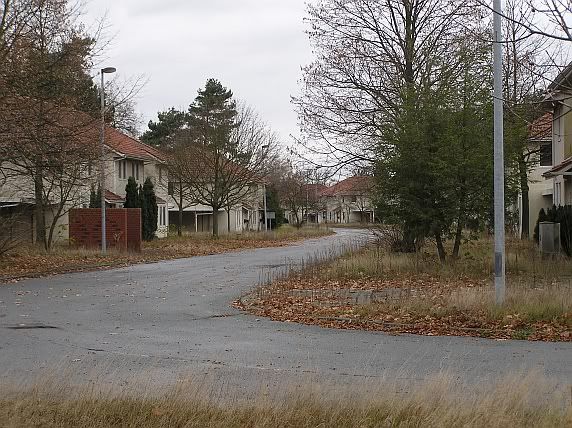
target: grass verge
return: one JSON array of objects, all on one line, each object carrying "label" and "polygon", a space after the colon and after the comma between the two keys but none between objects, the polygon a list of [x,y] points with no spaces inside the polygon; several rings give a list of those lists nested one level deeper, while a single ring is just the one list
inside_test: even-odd
[{"label": "grass verge", "polygon": [[386,385],[368,398],[358,398],[334,389],[326,393],[303,391],[278,400],[263,398],[231,403],[211,400],[208,396],[181,387],[157,397],[136,395],[89,392],[56,392],[36,389],[22,393],[3,393],[0,399],[0,422],[3,427],[88,427],[251,427],[255,428],[280,427],[475,427],[569,427],[572,420],[569,391],[559,388],[542,378],[531,376],[524,379],[513,378],[503,379],[495,385],[461,386],[445,376],[440,376],[421,385],[408,393],[398,393]]},{"label": "grass verge", "polygon": [[508,278],[506,304],[495,306],[492,282],[491,242],[483,240],[467,245],[462,259],[443,265],[430,254],[390,254],[379,248],[371,248],[358,252],[352,252],[337,260],[311,265],[302,272],[262,288],[234,304],[252,313],[283,321],[293,321],[332,327],[434,335],[458,335],[494,338],[557,341],[572,341],[572,263],[566,259],[541,259],[532,244],[515,241],[509,242],[507,264]]},{"label": "grass verge", "polygon": [[36,246],[22,246],[14,250],[0,259],[0,282],[17,280],[28,277],[37,277],[69,272],[93,270],[166,260],[216,254],[247,249],[285,246],[306,239],[322,237],[333,233],[330,229],[322,228],[304,228],[298,229],[288,226],[284,226],[275,231],[255,233],[251,232],[241,234],[221,235],[218,239],[214,239],[210,234],[191,234],[180,237],[174,236],[143,243],[142,253],[129,253],[110,250],[106,256],[102,256],[98,250],[72,248],[68,244],[56,246],[51,252],[46,252]]}]

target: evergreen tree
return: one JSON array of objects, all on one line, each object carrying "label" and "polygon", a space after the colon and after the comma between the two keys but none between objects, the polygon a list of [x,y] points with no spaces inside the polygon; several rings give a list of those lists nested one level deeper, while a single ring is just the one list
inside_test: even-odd
[{"label": "evergreen tree", "polygon": [[280,227],[284,222],[284,211],[281,207],[279,195],[277,189],[273,186],[269,186],[267,189],[267,209],[271,212],[275,212],[276,218],[270,221],[272,228]]},{"label": "evergreen tree", "polygon": [[153,183],[149,177],[145,181],[141,191],[142,224],[142,229],[143,239],[147,241],[154,239],[157,228],[158,210],[157,202]]},{"label": "evergreen tree", "polygon": [[92,186],[90,194],[90,199],[89,208],[101,208],[101,189],[98,185],[97,192],[93,186]]},{"label": "evergreen tree", "polygon": [[126,191],[126,195],[125,199],[124,208],[141,208],[141,203],[137,184],[134,177],[129,177],[128,182],[125,189]]},{"label": "evergreen tree", "polygon": [[169,146],[169,140],[180,130],[184,127],[187,117],[186,113],[171,107],[169,110],[158,113],[158,121],[149,121],[148,126],[149,129],[141,136],[141,141],[154,146]]},{"label": "evergreen tree", "polygon": [[233,99],[233,93],[222,85],[217,79],[209,79],[206,83],[205,88],[198,91],[198,95],[190,106],[188,113],[188,124],[197,141],[203,144],[210,149],[222,153],[231,150],[231,131],[236,128],[236,124],[235,120],[237,115],[236,103]]},{"label": "evergreen tree", "polygon": [[[202,170],[188,182],[194,183],[194,190],[200,191],[202,203],[210,206],[213,211],[213,236],[218,236],[219,232],[218,213],[228,202],[230,180],[227,176],[231,159],[237,162],[240,155],[237,140],[231,138],[231,134],[237,127],[237,112],[236,103],[233,99],[233,94],[218,81],[214,79],[208,79],[204,89],[198,90],[198,95],[190,106],[188,114],[188,125],[192,140],[195,144],[195,152],[198,158],[202,157],[202,161],[209,163],[209,171]],[[199,188],[205,188],[205,184],[209,188],[205,190]]]}]

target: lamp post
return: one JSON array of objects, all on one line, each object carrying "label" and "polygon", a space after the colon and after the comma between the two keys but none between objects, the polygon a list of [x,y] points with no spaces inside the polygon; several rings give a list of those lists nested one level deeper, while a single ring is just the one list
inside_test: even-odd
[{"label": "lamp post", "polygon": [[505,262],[506,258],[505,251],[505,216],[504,173],[503,113],[502,68],[502,28],[501,15],[502,11],[501,0],[493,0],[493,18],[494,40],[493,46],[494,54],[493,66],[494,70],[494,249],[495,271],[495,291],[496,303],[499,305],[505,302]]},{"label": "lamp post", "polygon": [[105,103],[104,80],[104,74],[110,74],[116,72],[116,68],[112,67],[107,67],[100,70],[101,78],[100,94],[101,108],[101,119],[100,142],[100,180],[101,202],[101,253],[105,256],[107,247],[106,240],[106,217],[105,194]]},{"label": "lamp post", "polygon": [[[266,181],[265,183],[264,181],[264,190],[263,188],[264,194],[263,202],[264,204],[264,214],[265,232],[269,231],[268,230],[267,208],[267,206]],[[262,148],[263,162],[266,155],[269,145],[263,145]]]}]

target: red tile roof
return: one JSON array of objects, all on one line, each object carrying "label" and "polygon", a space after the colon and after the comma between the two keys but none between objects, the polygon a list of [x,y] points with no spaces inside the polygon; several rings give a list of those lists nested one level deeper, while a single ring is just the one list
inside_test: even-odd
[{"label": "red tile roof", "polygon": [[105,200],[111,203],[120,203],[125,201],[125,198],[118,195],[106,189],[105,194]]},{"label": "red tile roof", "polygon": [[529,127],[529,136],[531,140],[548,140],[552,138],[552,127],[553,115],[550,111],[534,121]]},{"label": "red tile roof", "polygon": [[162,162],[166,160],[166,156],[161,152],[155,148],[141,142],[127,135],[112,127],[108,126],[107,125],[105,135],[105,144],[110,148],[119,154],[124,156],[131,157],[143,160],[159,161]]},{"label": "red tile roof", "polygon": [[321,196],[330,196],[357,195],[367,193],[371,191],[373,187],[373,177],[367,176],[354,176],[341,181],[338,183],[328,188],[322,192]]}]

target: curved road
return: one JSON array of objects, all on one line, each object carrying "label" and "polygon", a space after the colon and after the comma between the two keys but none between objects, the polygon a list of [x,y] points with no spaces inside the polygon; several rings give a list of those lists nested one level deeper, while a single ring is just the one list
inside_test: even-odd
[{"label": "curved road", "polygon": [[336,236],[308,241],[291,247],[252,250],[226,254],[170,261],[105,271],[70,274],[0,286],[0,383],[20,383],[49,378],[80,384],[95,382],[119,387],[142,383],[153,388],[172,385],[185,377],[207,379],[211,388],[233,388],[241,394],[249,391],[260,392],[261,388],[288,387],[314,383],[353,386],[362,391],[386,381],[409,385],[442,371],[462,382],[473,383],[513,373],[521,374],[537,371],[564,384],[572,382],[572,344],[493,340],[450,337],[393,336],[382,333],[338,330],[270,321],[242,313],[228,306],[232,301],[268,277],[313,257],[337,250],[341,244],[367,239],[363,231],[340,230]]}]

